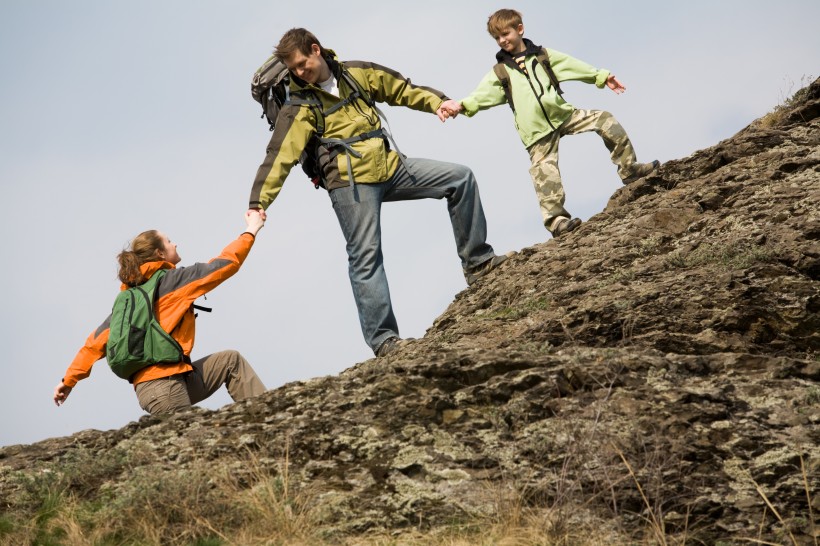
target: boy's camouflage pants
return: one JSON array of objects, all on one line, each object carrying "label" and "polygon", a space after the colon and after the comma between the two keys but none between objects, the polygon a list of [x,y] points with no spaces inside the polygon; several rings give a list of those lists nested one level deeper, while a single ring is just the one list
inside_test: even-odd
[{"label": "boy's camouflage pants", "polygon": [[618,167],[618,174],[622,180],[628,178],[632,173],[633,166],[637,161],[634,149],[623,127],[610,113],[605,111],[575,109],[566,121],[555,131],[537,142],[528,148],[531,160],[530,173],[539,202],[545,227],[551,231],[559,217],[571,218],[571,214],[564,209],[565,195],[558,165],[558,155],[559,141],[562,136],[594,131],[600,135],[610,153],[612,162]]}]

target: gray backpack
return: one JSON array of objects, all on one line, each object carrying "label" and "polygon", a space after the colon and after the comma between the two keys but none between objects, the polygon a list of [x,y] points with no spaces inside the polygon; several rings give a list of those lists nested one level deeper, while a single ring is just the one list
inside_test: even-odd
[{"label": "gray backpack", "polygon": [[307,98],[297,95],[291,95],[289,87],[290,81],[288,67],[273,54],[265,62],[254,74],[251,85],[251,93],[254,99],[261,104],[263,111],[261,117],[266,119],[270,127],[270,131],[274,130],[277,117],[283,105],[288,104],[305,104],[321,106],[320,102],[315,98]]}]

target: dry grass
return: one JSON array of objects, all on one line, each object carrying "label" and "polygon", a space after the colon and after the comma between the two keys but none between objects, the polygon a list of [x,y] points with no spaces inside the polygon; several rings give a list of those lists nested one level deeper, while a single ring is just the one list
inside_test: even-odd
[{"label": "dry grass", "polygon": [[[803,100],[807,94],[809,85],[814,81],[814,76],[804,76],[800,77],[800,82],[797,84],[789,79],[786,82],[786,87],[785,91],[781,92],[780,103],[771,111],[759,119],[757,122],[762,128],[771,128],[781,124],[784,120],[786,113],[797,103]],[[796,84],[799,90],[793,92]]]},{"label": "dry grass", "polygon": [[[0,516],[0,544],[45,546],[124,545],[255,546],[259,545],[464,546],[590,546],[617,544],[676,546],[704,544],[690,521],[685,499],[670,497],[677,463],[664,454],[660,437],[642,445],[639,440],[620,444],[606,436],[602,413],[583,419],[565,419],[548,435],[532,438],[526,448],[541,450],[544,460],[559,458],[561,463],[536,469],[540,478],[525,480],[508,475],[487,483],[483,494],[487,511],[431,528],[408,528],[355,535],[341,534],[322,520],[322,491],[301,485],[292,472],[287,440],[275,459],[260,459],[251,451],[227,465],[223,460],[216,469],[207,461],[197,461],[162,472],[147,473],[121,453],[111,453],[91,459],[82,455],[59,471],[28,472]],[[773,545],[774,535],[797,546],[790,524],[759,484],[752,482],[765,504],[757,536],[748,542]],[[806,517],[814,534],[811,481],[801,456],[800,469],[809,508]],[[684,514],[684,521],[669,525],[669,506]],[[602,378],[605,398],[616,378]],[[781,535],[771,534],[773,520],[781,526]]]}]

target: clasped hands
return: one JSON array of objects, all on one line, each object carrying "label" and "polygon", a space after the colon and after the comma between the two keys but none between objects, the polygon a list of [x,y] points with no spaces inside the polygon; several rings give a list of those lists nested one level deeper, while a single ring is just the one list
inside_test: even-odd
[{"label": "clasped hands", "polygon": [[462,105],[458,102],[449,98],[448,100],[444,101],[437,110],[436,114],[442,122],[443,122],[449,118],[455,118],[462,110]]}]

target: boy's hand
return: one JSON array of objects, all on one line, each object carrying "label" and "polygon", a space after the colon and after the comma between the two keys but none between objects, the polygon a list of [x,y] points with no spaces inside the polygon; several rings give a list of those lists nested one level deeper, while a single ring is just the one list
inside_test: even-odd
[{"label": "boy's hand", "polygon": [[444,101],[436,112],[437,115],[442,122],[451,117],[454,118],[461,112],[462,108],[460,103],[451,99],[446,100],[448,101]]},{"label": "boy's hand", "polygon": [[613,75],[611,75],[606,79],[606,84],[611,90],[617,94],[622,94],[626,89],[624,85]]}]

